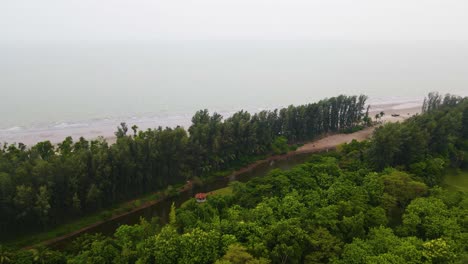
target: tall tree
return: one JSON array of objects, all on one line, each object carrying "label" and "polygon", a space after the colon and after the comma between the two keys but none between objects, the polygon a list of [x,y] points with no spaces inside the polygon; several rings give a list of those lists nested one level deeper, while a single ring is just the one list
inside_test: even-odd
[{"label": "tall tree", "polygon": [[466,106],[463,111],[462,118],[462,136],[466,139],[468,139],[468,106]]},{"label": "tall tree", "polygon": [[35,209],[43,226],[45,227],[47,223],[49,215],[49,212],[51,208],[50,203],[50,194],[46,186],[41,186],[37,195],[36,196]]}]

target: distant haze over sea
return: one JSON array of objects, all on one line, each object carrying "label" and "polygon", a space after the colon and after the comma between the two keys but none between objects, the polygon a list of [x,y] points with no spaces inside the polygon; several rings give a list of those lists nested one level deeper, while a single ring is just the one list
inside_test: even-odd
[{"label": "distant haze over sea", "polygon": [[187,126],[193,113],[197,110],[206,108],[210,110],[228,114],[241,109],[256,111],[295,104],[302,104],[341,94],[367,94],[371,103],[420,101],[430,90],[468,96],[468,45],[462,42],[420,41],[409,43],[366,43],[346,41],[277,41],[273,40],[241,41],[192,41],[146,43],[142,44],[114,44],[0,45],[0,87],[1,91],[0,116],[0,141],[20,141],[24,138],[29,142],[46,139],[50,136],[58,139],[68,133],[76,137],[81,133],[87,136],[109,136],[121,120],[150,127],[182,125]]}]

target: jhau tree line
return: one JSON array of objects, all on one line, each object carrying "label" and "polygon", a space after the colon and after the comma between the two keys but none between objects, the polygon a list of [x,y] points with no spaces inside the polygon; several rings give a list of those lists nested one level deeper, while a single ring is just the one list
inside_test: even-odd
[{"label": "jhau tree line", "polygon": [[289,145],[313,139],[325,133],[350,130],[369,121],[365,108],[366,96],[347,96],[341,95],[314,103],[252,114],[241,110],[225,120],[217,113],[210,114],[207,110],[198,111],[192,118],[192,124],[187,132],[183,127],[149,129],[145,131],[138,130],[136,126],[131,127],[132,131],[123,123],[118,127],[116,143],[110,145],[103,139],[89,141],[81,137],[76,143],[69,137],[59,144],[55,146],[48,141],[38,143],[30,148],[21,143],[15,144],[4,143],[0,150],[0,237],[6,238],[16,233],[49,228],[75,217],[151,192],[161,190],[172,184],[182,183],[194,177],[203,177],[219,171],[233,169],[246,164],[263,155],[286,152]]}]

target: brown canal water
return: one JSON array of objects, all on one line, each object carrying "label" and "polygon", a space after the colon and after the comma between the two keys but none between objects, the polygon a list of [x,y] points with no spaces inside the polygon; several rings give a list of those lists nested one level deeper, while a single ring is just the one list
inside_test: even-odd
[{"label": "brown canal water", "polygon": [[276,160],[261,162],[250,170],[234,176],[221,177],[200,187],[196,187],[180,193],[174,197],[168,197],[155,204],[102,223],[84,231],[50,243],[48,246],[55,249],[64,249],[76,238],[84,234],[91,234],[100,233],[111,236],[120,225],[131,225],[139,223],[141,216],[148,220],[154,217],[158,217],[163,225],[167,223],[171,206],[174,201],[177,208],[187,200],[192,199],[197,192],[210,192],[227,186],[230,182],[235,181],[246,182],[255,177],[262,177],[266,175],[273,169],[280,169],[287,170],[297,165],[307,161],[313,153],[302,153],[294,155],[282,157]]}]

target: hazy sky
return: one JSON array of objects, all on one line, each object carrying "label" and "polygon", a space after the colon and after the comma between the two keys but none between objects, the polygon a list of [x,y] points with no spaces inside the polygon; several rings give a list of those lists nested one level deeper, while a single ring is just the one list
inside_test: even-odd
[{"label": "hazy sky", "polygon": [[0,3],[0,42],[14,44],[26,43],[77,42],[135,41],[209,39],[326,39],[376,41],[448,40],[463,41],[468,40],[468,0],[324,0],[320,1],[308,0],[301,1],[295,0],[164,0],[7,0]]},{"label": "hazy sky", "polygon": [[397,96],[422,98],[430,90],[465,95],[468,91],[468,0],[325,0],[321,1],[275,0],[59,0],[0,0],[0,96],[4,99],[0,104],[0,129],[37,123],[64,122],[147,113],[191,112],[205,107],[216,111],[306,103],[338,94],[367,94],[372,98]]}]

